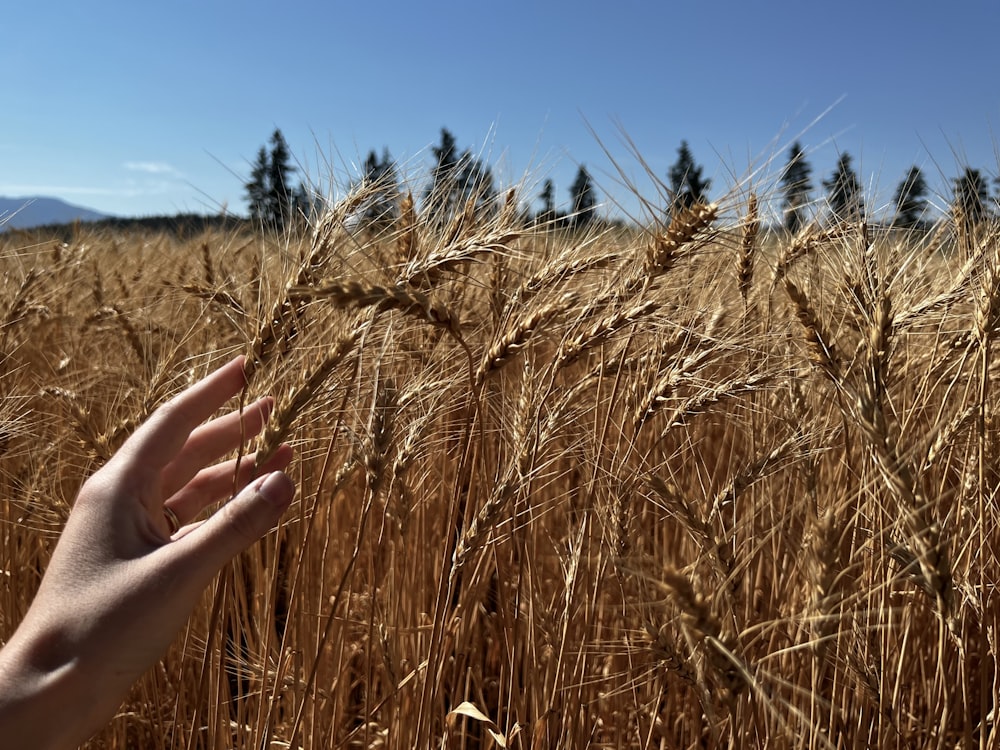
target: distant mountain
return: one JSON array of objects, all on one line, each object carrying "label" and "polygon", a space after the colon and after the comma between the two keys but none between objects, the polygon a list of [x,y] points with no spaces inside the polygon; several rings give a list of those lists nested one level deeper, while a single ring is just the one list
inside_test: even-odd
[{"label": "distant mountain", "polygon": [[0,197],[0,231],[9,228],[21,229],[56,224],[67,224],[77,220],[84,221],[96,221],[109,217],[96,211],[67,203],[59,199],[47,197],[10,198]]}]

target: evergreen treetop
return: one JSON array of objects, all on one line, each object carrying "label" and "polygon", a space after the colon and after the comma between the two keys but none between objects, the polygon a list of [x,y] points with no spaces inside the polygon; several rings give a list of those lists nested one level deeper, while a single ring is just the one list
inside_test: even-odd
[{"label": "evergreen treetop", "polygon": [[840,220],[861,220],[864,215],[864,202],[860,182],[851,165],[852,157],[846,152],[839,157],[834,174],[827,180],[822,181],[827,193],[827,198],[833,216]]},{"label": "evergreen treetop", "polygon": [[468,150],[459,152],[455,138],[447,128],[442,128],[440,145],[431,148],[436,161],[431,174],[431,181],[424,195],[429,209],[435,216],[437,221],[446,221],[457,211],[463,211],[467,202],[473,199],[477,210],[487,209],[495,204],[496,190],[491,169]]},{"label": "evergreen treetop", "polygon": [[270,140],[270,152],[265,146],[261,146],[251,171],[250,179],[244,184],[251,219],[270,229],[280,232],[285,230],[290,224],[296,208],[304,208],[298,204],[304,200],[305,190],[303,185],[299,185],[298,189],[292,188],[291,177],[296,170],[292,165],[289,148],[280,129],[275,129]]},{"label": "evergreen treetop", "polygon": [[788,156],[788,161],[781,177],[781,191],[783,195],[783,202],[784,226],[790,233],[796,233],[804,226],[806,219],[806,208],[810,201],[810,193],[813,187],[810,181],[811,167],[805,158],[804,152],[799,142],[795,142],[790,148]]},{"label": "evergreen treetop", "polygon": [[373,149],[369,152],[364,163],[362,180],[369,195],[363,211],[366,222],[382,225],[391,223],[398,215],[401,189],[395,163],[390,154],[388,148],[384,148],[380,158]]},{"label": "evergreen treetop", "polygon": [[712,182],[702,176],[703,168],[695,162],[687,141],[682,139],[678,152],[678,159],[671,167],[668,174],[671,202],[671,213],[675,213],[680,209],[688,208],[698,202],[707,202],[707,194]]},{"label": "evergreen treetop", "polygon": [[988,216],[988,186],[987,181],[980,170],[966,167],[960,177],[955,180],[954,197],[954,206],[962,222],[971,227],[981,224]]},{"label": "evergreen treetop", "polygon": [[902,228],[919,228],[924,222],[924,218],[927,208],[927,202],[926,197],[928,190],[927,184],[922,172],[917,166],[912,166],[898,186],[894,198],[896,209],[894,220],[895,225]]},{"label": "evergreen treetop", "polygon": [[572,202],[572,221],[574,227],[584,227],[592,223],[596,216],[597,197],[595,188],[591,177],[585,167],[581,165],[578,170],[576,177],[570,189]]}]

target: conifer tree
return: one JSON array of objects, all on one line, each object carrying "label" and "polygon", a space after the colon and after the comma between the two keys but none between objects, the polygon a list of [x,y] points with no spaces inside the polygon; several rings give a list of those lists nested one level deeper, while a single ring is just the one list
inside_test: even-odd
[{"label": "conifer tree", "polygon": [[828,201],[833,216],[840,220],[861,220],[864,215],[864,201],[859,180],[851,165],[852,158],[849,154],[845,153],[839,157],[835,172],[828,180],[824,180],[823,184],[827,191]]},{"label": "conifer tree", "polygon": [[472,156],[471,152],[467,150],[462,155],[462,168],[459,181],[459,200],[463,206],[468,200],[473,200],[477,211],[492,211],[496,206],[497,191],[491,168],[479,159]]},{"label": "conifer tree", "polygon": [[438,146],[432,147],[432,152],[435,158],[435,163],[431,173],[431,182],[427,189],[425,197],[432,211],[439,214],[445,214],[449,213],[455,200],[455,195],[458,181],[459,165],[460,158],[455,138],[447,128],[441,128],[441,141]]},{"label": "conifer tree", "polygon": [[289,225],[292,214],[294,191],[290,181],[291,175],[295,171],[290,162],[290,151],[281,131],[277,128],[272,135],[270,156],[268,193],[267,195],[269,216],[274,226],[278,231],[282,231]]},{"label": "conifer tree", "polygon": [[244,185],[247,197],[251,219],[270,229],[280,232],[285,230],[290,224],[296,205],[296,196],[302,193],[302,188],[295,190],[291,183],[291,175],[296,171],[290,162],[291,158],[287,144],[280,130],[276,129],[270,139],[270,151],[262,145],[252,169],[250,178]]},{"label": "conifer tree", "polygon": [[425,194],[428,207],[438,222],[445,222],[457,211],[465,211],[465,205],[470,199],[474,200],[477,211],[490,210],[495,206],[497,193],[491,169],[468,150],[459,152],[455,138],[446,128],[442,128],[440,144],[432,149],[435,159],[431,174],[431,181]]},{"label": "conifer tree", "polygon": [[245,185],[248,201],[250,217],[255,223],[266,223],[267,209],[267,199],[270,162],[266,147],[261,146],[257,158],[252,169],[250,179]]},{"label": "conifer tree", "polygon": [[570,189],[571,194],[573,215],[572,220],[574,228],[582,228],[587,226],[595,220],[597,199],[593,182],[585,166],[581,165],[578,170],[576,177]]},{"label": "conifer tree", "polygon": [[671,202],[671,214],[675,213],[680,209],[687,208],[699,202],[707,202],[707,195],[712,180],[703,178],[702,174],[703,170],[702,166],[696,164],[687,142],[682,140],[678,153],[677,161],[671,166],[668,175],[670,184]]},{"label": "conifer tree", "polygon": [[924,215],[927,209],[927,202],[926,197],[928,190],[926,182],[920,169],[916,166],[912,166],[903,180],[898,186],[895,195],[896,211],[894,221],[895,225],[902,228],[919,228],[924,222]]},{"label": "conifer tree", "polygon": [[796,233],[804,226],[806,219],[806,208],[810,201],[810,193],[813,188],[810,181],[811,167],[805,158],[803,150],[799,142],[795,142],[789,150],[788,161],[781,177],[781,190],[783,194],[783,203],[784,225],[789,232]]},{"label": "conifer tree", "polygon": [[543,184],[543,187],[539,197],[542,202],[542,209],[535,219],[540,223],[551,222],[556,218],[555,201],[555,187],[552,179],[546,179]]},{"label": "conifer tree", "polygon": [[400,188],[396,167],[387,148],[384,148],[380,158],[374,150],[370,151],[365,161],[363,180],[371,195],[364,209],[364,216],[369,223],[382,224],[391,223],[397,217]]},{"label": "conifer tree", "polygon": [[966,229],[973,228],[985,221],[988,216],[987,202],[988,198],[988,184],[980,170],[966,167],[961,177],[955,180],[954,204],[957,214],[965,225]]}]

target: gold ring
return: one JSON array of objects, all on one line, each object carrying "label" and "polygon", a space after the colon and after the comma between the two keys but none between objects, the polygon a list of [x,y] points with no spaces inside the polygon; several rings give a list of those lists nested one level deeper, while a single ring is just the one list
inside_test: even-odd
[{"label": "gold ring", "polygon": [[169,532],[171,536],[177,532],[181,525],[178,517],[172,509],[164,505],[163,509],[163,513],[169,528]]}]

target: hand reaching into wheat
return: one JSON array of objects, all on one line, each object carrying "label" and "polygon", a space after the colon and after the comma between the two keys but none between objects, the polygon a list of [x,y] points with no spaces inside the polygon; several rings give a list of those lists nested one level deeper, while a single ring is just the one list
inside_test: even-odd
[{"label": "hand reaching into wheat", "polygon": [[[295,487],[281,471],[291,459],[291,449],[285,444],[254,474],[254,457],[214,464],[262,429],[273,403],[266,397],[242,410],[205,422],[244,386],[244,362],[238,357],[158,409],[109,462],[83,484],[35,599],[22,623],[0,653],[0,737],[5,746],[41,748],[75,747],[111,718],[132,684],[161,657],[190,615],[201,594],[223,565],[271,529],[291,502]],[[194,522],[204,509],[233,492],[234,474],[239,493],[206,521]]]}]

